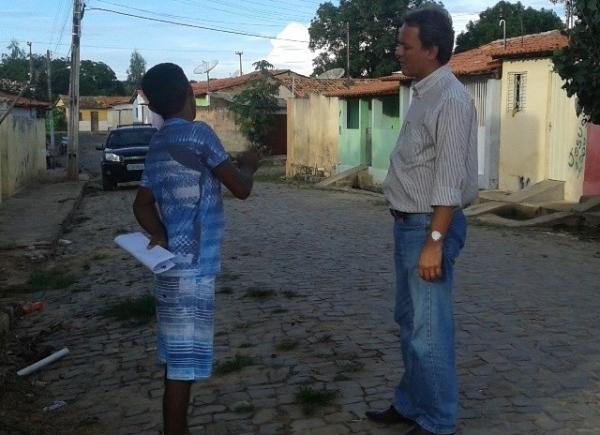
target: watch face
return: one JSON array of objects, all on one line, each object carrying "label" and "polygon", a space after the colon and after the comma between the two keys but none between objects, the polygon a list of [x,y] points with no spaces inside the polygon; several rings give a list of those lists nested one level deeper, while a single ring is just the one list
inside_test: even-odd
[{"label": "watch face", "polygon": [[442,236],[442,234],[438,231],[432,231],[431,233],[431,237],[434,241],[438,241],[441,240]]}]

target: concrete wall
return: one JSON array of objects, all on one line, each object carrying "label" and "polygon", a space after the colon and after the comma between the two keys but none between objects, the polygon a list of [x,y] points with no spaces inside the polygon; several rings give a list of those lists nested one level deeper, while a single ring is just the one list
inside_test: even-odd
[{"label": "concrete wall", "polygon": [[311,95],[307,98],[291,98],[287,100],[287,125],[288,143],[286,167],[286,176],[293,176],[308,168],[316,168],[324,171],[325,175],[329,175],[335,172],[338,159],[339,117],[340,108],[339,99],[316,95]]},{"label": "concrete wall", "polygon": [[[499,170],[499,189],[513,192],[546,179],[551,179],[565,182],[565,200],[578,201],[582,191],[582,175],[576,170],[570,168],[569,163],[571,148],[577,147],[578,135],[586,133],[581,128],[581,123],[575,113],[574,100],[567,97],[565,92],[560,88],[562,84],[556,74],[552,72],[553,65],[550,59],[533,59],[535,60],[504,61],[503,68],[501,103],[501,135]],[[525,89],[526,103],[524,110],[515,112],[508,110],[509,73],[525,73],[527,76]]]},{"label": "concrete wall", "polygon": [[587,147],[585,159],[585,167],[583,189],[583,195],[588,196],[600,196],[600,125],[588,124],[587,129]]},{"label": "concrete wall", "polygon": [[249,141],[245,138],[239,130],[239,127],[235,120],[234,114],[230,111],[226,102],[213,98],[209,107],[197,107],[196,112],[196,120],[203,121],[210,125],[217,134],[224,146],[226,151],[232,153],[236,153],[248,150],[250,145]]},{"label": "concrete wall", "polygon": [[107,117],[107,124],[109,129],[113,129],[118,127],[120,125],[124,125],[133,124],[133,112],[132,105],[124,105],[122,106],[117,106],[108,110]]},{"label": "concrete wall", "polygon": [[30,110],[16,108],[0,125],[0,178],[1,182],[0,199],[11,196],[37,177],[46,170],[45,120],[36,118]]}]

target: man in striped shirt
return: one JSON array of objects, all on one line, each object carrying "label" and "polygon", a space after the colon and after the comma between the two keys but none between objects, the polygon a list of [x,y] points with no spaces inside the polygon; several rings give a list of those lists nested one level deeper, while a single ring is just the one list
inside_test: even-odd
[{"label": "man in striped shirt", "polygon": [[458,403],[458,391],[454,344],[454,325],[452,303],[453,264],[464,244],[466,235],[466,220],[461,209],[477,196],[477,127],[476,112],[470,96],[447,66],[454,44],[454,33],[450,16],[444,9],[431,7],[408,12],[399,33],[396,52],[403,74],[413,78],[412,99],[397,144],[390,157],[390,165],[384,185],[384,192],[394,218],[396,285],[395,321],[400,325],[404,373],[396,390],[392,406],[384,411],[368,411],[369,419],[385,423],[402,423],[412,426],[411,434],[450,434],[455,432]]}]

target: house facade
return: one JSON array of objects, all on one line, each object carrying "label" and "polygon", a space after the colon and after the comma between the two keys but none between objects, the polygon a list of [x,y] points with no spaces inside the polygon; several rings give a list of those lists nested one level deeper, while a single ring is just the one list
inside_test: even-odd
[{"label": "house facade", "polygon": [[[50,107],[50,103],[21,97],[7,116],[0,125],[0,204],[2,199],[13,195],[42,174],[46,169],[46,132],[44,115]],[[15,87],[15,83],[0,79],[0,119],[4,116],[20,91]]]},{"label": "house facade", "polygon": [[[115,112],[115,107],[126,107],[129,103],[130,97],[116,96],[80,96],[79,103],[79,131],[84,132],[105,132],[119,125],[119,112],[122,120],[128,116],[123,114],[126,110],[121,113],[120,111]],[[56,107],[64,107],[68,123],[69,115],[69,95],[60,95]]]},{"label": "house facade", "polygon": [[131,106],[132,113],[131,114],[131,124],[149,124],[158,128],[163,125],[163,120],[161,116],[151,111],[148,105],[148,100],[142,90],[136,90],[133,95],[129,98],[128,102]]}]

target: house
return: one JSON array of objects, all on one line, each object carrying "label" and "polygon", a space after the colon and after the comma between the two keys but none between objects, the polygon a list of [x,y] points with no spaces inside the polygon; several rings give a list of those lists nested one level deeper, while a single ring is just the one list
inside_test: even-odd
[{"label": "house", "polygon": [[493,59],[502,61],[501,126],[501,141],[499,165],[499,190],[514,192],[545,180],[561,181],[564,188],[565,201],[578,202],[583,193],[583,179],[587,139],[587,126],[577,114],[575,97],[569,98],[562,88],[563,80],[553,70],[552,53],[567,46],[568,39],[557,30],[510,39],[491,53]]},{"label": "house", "polygon": [[148,100],[142,90],[136,90],[132,96],[130,97],[128,102],[131,106],[132,114],[132,124],[150,124],[158,128],[162,125],[163,121],[161,116],[151,111],[148,106]]},{"label": "house", "polygon": [[[46,143],[45,114],[50,107],[50,103],[29,98],[21,97],[17,101],[13,108],[0,124],[0,204],[2,199],[11,196],[36,178],[46,170]],[[4,79],[0,79],[0,119],[2,119],[20,92],[24,84],[11,81]]]},{"label": "house", "polygon": [[[410,87],[411,79],[401,74],[395,74],[389,77],[383,77],[379,83],[369,83],[350,89],[328,94],[342,99],[340,117],[340,153],[339,172],[360,165],[366,165],[372,180],[366,184],[380,185],[385,178],[389,164],[389,157],[395,146],[403,120],[411,100]],[[471,94],[478,113],[478,183],[480,189],[494,189],[498,187],[498,165],[500,142],[500,97],[501,83],[500,76],[501,62],[492,58],[491,54],[497,47],[496,43],[490,43],[476,49],[470,50],[453,56],[449,64],[450,68]]]},{"label": "house", "polygon": [[[129,104],[130,97],[118,96],[79,96],[79,131],[84,132],[105,132],[119,125],[119,114],[113,108]],[[66,112],[67,122],[69,118],[69,95],[60,95],[55,107],[64,107]],[[121,115],[122,120],[129,117]]]},{"label": "house", "polygon": [[[231,105],[235,96],[250,86],[254,80],[260,78],[261,72],[256,71],[237,77],[210,80],[192,84],[197,106],[197,119],[207,122],[216,131],[228,152],[240,152],[248,149],[250,144],[240,131],[234,115],[230,110]],[[268,137],[266,145],[274,155],[283,155],[287,153],[288,128],[286,99],[292,98],[301,92],[301,82],[308,80],[313,80],[289,70],[270,70],[270,80],[279,84],[278,99],[280,108],[273,116],[273,128]]]}]

